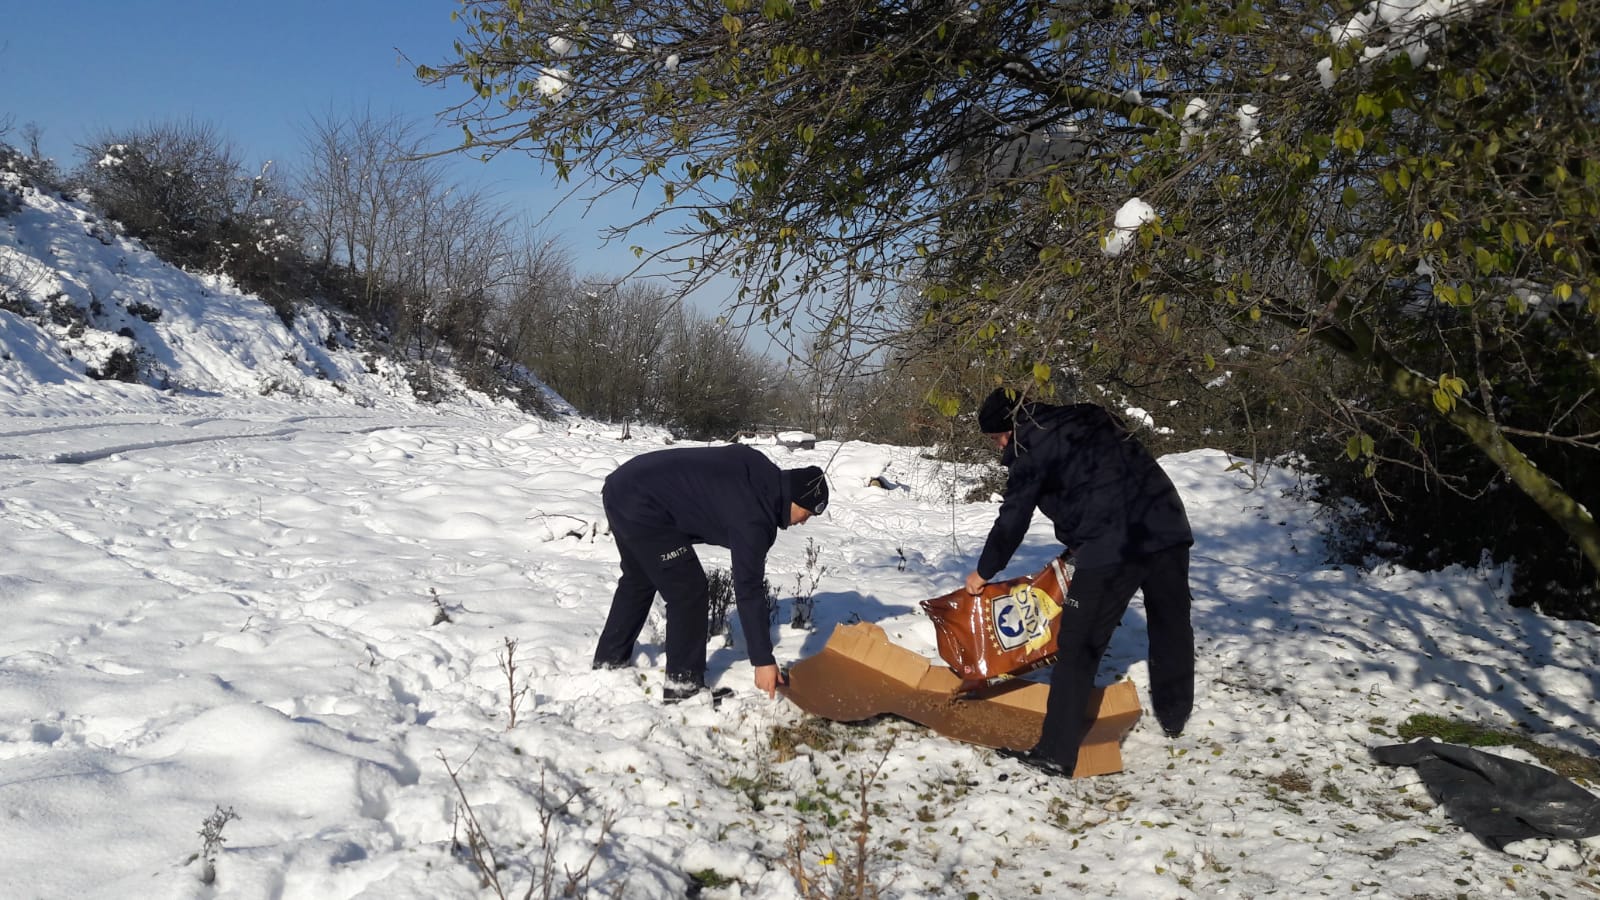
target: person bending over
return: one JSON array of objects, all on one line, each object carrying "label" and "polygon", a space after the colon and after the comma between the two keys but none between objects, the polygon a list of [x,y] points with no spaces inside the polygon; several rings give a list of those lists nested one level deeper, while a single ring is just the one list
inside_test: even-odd
[{"label": "person bending over", "polygon": [[657,592],[663,597],[666,610],[666,703],[677,703],[705,689],[708,630],[708,582],[693,544],[714,544],[730,550],[735,600],[756,685],[771,697],[783,679],[773,655],[765,586],[766,558],[779,530],[804,523],[827,507],[829,488],[823,471],[815,466],[784,470],[751,446],[731,446],[662,450],[643,454],[625,462],[606,478],[602,492],[603,506],[621,558],[621,575],[594,656],[594,669],[630,666],[636,643]]}]

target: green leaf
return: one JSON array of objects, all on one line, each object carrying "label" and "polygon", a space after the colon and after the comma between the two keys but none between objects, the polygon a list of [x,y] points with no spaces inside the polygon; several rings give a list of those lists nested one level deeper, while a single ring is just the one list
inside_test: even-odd
[{"label": "green leaf", "polygon": [[1455,408],[1457,398],[1462,396],[1465,392],[1467,385],[1464,379],[1448,375],[1441,375],[1432,396],[1434,406],[1442,414],[1447,414]]},{"label": "green leaf", "polygon": [[960,399],[953,394],[937,390],[929,391],[926,400],[941,415],[947,418],[953,418],[958,414],[960,407]]}]

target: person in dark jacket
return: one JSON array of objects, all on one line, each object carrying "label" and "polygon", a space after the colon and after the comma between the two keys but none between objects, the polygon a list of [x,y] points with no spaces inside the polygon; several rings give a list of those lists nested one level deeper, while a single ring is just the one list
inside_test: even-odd
[{"label": "person in dark jacket", "polygon": [[766,604],[765,563],[778,530],[801,524],[826,508],[829,490],[823,471],[816,466],[783,470],[751,446],[730,446],[654,451],[628,460],[606,478],[602,492],[603,506],[620,555],[622,572],[594,657],[595,669],[629,666],[656,592],[662,595],[666,610],[666,702],[676,703],[705,689],[709,601],[707,579],[693,545],[702,542],[730,550],[734,593],[756,686],[772,697],[782,679],[774,658]]},{"label": "person in dark jacket", "polygon": [[1151,702],[1158,722],[1170,738],[1182,733],[1193,706],[1194,652],[1188,572],[1192,531],[1180,496],[1157,461],[1109,411],[1095,404],[1054,405],[1024,402],[1016,392],[1001,387],[988,396],[978,411],[979,427],[1001,451],[1008,475],[1001,508],[966,587],[974,595],[1005,567],[1022,541],[1036,508],[1054,522],[1056,538],[1067,548],[1075,567],[1063,610],[1046,714],[1039,743],[1029,751],[1002,753],[1050,774],[1071,776],[1089,723],[1085,713],[1101,659],[1135,592],[1142,590],[1148,627]]}]

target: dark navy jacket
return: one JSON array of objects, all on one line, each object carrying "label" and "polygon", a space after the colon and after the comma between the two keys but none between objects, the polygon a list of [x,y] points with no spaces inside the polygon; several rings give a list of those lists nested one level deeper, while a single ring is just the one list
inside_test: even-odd
[{"label": "dark navy jacket", "polygon": [[606,478],[603,490],[611,508],[633,527],[680,534],[690,543],[707,543],[730,550],[735,598],[752,666],[774,664],[766,601],[765,560],[780,528],[788,528],[791,499],[783,471],[762,453],[744,444],[714,447],[664,450],[643,454],[625,462]]},{"label": "dark navy jacket", "polygon": [[1175,546],[1194,543],[1183,504],[1170,479],[1146,449],[1105,409],[1093,404],[1068,405],[1026,404],[1017,414],[1012,439],[1002,458],[1009,474],[1001,508],[975,569],[987,581],[1003,569],[1023,540],[1036,508],[1054,522],[1056,536],[1074,555],[1074,564],[1086,568],[1112,565]]}]

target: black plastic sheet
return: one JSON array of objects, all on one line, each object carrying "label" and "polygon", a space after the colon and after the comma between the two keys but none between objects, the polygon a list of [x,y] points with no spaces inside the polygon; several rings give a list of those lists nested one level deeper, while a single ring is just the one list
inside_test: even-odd
[{"label": "black plastic sheet", "polygon": [[1580,839],[1600,834],[1600,798],[1560,775],[1542,768],[1466,747],[1429,740],[1372,748],[1371,754],[1378,763],[1415,767],[1433,798],[1455,822],[1497,851],[1508,844],[1527,839]]}]

